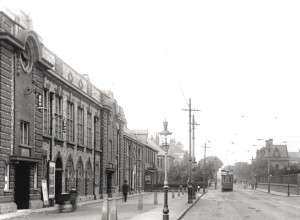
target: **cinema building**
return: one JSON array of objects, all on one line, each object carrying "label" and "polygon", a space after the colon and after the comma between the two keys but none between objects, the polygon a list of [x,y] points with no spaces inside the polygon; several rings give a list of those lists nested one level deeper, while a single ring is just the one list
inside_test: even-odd
[{"label": "cinema building", "polygon": [[9,12],[0,12],[0,177],[0,213],[14,212],[18,209],[34,209],[43,208],[45,204],[54,205],[56,195],[67,192],[74,188],[78,193],[78,201],[99,199],[121,192],[120,187],[124,179],[128,179],[131,186],[131,193],[137,193],[144,190],[145,179],[145,169],[152,172],[155,167],[157,151],[154,150],[146,168],[143,159],[145,143],[132,137],[128,132],[124,136],[124,129],[126,122],[123,110],[114,98],[113,93],[98,89],[90,82],[88,76],[78,73],[46,47],[38,34],[32,29],[28,18],[16,15]]}]

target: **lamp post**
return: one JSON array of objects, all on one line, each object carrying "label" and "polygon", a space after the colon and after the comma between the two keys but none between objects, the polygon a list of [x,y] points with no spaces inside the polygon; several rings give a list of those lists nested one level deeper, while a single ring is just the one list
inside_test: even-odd
[{"label": "lamp post", "polygon": [[[266,146],[268,149],[268,193],[270,193],[270,149],[272,141],[272,139],[268,139],[270,140],[266,140]],[[263,139],[256,139],[259,141],[265,140]]]},{"label": "lamp post", "polygon": [[289,164],[288,164],[287,168],[288,174],[288,189],[287,196],[290,196],[290,177],[289,172],[291,168]]},{"label": "lamp post", "polygon": [[164,194],[164,201],[163,216],[163,220],[169,220],[169,216],[168,201],[168,188],[167,171],[167,156],[169,148],[168,139],[168,135],[171,135],[172,133],[173,132],[169,132],[167,126],[168,128],[168,123],[166,120],[163,122],[164,130],[158,134],[162,135],[161,136],[162,145],[165,151],[165,171],[164,188],[163,186]]},{"label": "lamp post", "polygon": [[266,144],[268,148],[268,193],[270,193],[270,144],[268,139],[266,142]]}]

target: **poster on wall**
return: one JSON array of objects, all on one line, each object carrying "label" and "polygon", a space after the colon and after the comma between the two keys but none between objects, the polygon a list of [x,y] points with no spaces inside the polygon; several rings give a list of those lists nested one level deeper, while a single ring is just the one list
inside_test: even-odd
[{"label": "poster on wall", "polygon": [[48,191],[47,187],[47,183],[46,179],[42,179],[42,191],[44,206],[48,206],[49,204]]},{"label": "poster on wall", "polygon": [[55,198],[55,162],[50,161],[49,164],[49,199],[51,199]]}]

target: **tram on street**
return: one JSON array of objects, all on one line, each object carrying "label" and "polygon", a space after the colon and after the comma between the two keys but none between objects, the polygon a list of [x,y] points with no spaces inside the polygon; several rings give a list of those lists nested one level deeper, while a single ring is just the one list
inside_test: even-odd
[{"label": "tram on street", "polygon": [[228,190],[229,191],[233,191],[233,170],[221,170],[222,184],[222,191]]}]

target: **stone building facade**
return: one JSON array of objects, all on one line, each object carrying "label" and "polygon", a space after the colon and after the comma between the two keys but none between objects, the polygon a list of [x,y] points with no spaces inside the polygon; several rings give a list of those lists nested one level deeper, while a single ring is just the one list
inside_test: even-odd
[{"label": "stone building facade", "polygon": [[[35,209],[44,207],[45,200],[49,199],[49,204],[54,206],[56,195],[68,192],[74,188],[78,191],[78,200],[85,200],[100,199],[121,192],[121,184],[128,178],[133,194],[144,190],[145,178],[145,169],[156,167],[157,151],[152,149],[145,141],[134,138],[129,134],[124,132],[126,125],[126,119],[122,108],[117,103],[112,92],[100,90],[91,83],[87,75],[83,75],[78,73],[52,52],[44,45],[39,35],[34,31],[28,18],[24,19],[8,12],[0,12],[0,136],[0,213],[14,212],[18,209]],[[144,162],[146,148],[151,150],[152,161]],[[47,198],[42,190],[46,185]]]}]

